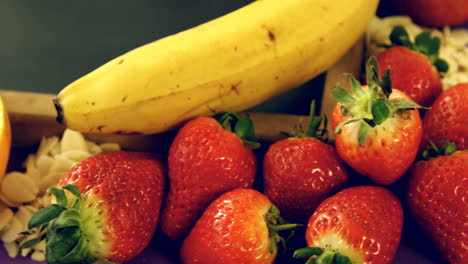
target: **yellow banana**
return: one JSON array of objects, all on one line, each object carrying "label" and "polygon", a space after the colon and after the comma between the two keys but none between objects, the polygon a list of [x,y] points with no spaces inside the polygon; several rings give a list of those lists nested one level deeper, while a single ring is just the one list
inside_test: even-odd
[{"label": "yellow banana", "polygon": [[58,95],[55,101],[59,121],[63,121],[69,128],[84,132],[121,133],[139,133],[148,134],[161,132],[174,128],[192,117],[230,111],[238,112],[260,103],[295,87],[311,79],[335,63],[356,41],[364,32],[378,5],[378,0],[258,0],[231,13],[201,25],[137,48],[112,60],[64,88]]}]

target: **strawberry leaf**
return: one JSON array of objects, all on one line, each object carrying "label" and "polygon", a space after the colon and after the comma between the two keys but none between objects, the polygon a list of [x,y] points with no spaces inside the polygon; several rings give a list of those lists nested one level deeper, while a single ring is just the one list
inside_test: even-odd
[{"label": "strawberry leaf", "polygon": [[[87,239],[85,237],[81,236],[78,241],[78,243],[74,246],[72,250],[65,255],[61,260],[65,263],[97,263],[89,257],[89,243]],[[105,262],[108,263],[110,262]]]},{"label": "strawberry leaf", "polygon": [[298,249],[294,251],[293,256],[295,258],[303,259],[307,259],[315,255],[319,256],[320,255],[324,252],[323,251],[321,248],[317,247],[308,247],[304,248]]},{"label": "strawberry leaf", "polygon": [[68,201],[67,197],[66,197],[65,193],[62,189],[54,188],[56,187],[51,187],[47,189],[47,192],[50,193],[56,197],[56,200],[57,204],[63,207],[67,207]]},{"label": "strawberry leaf", "polygon": [[361,148],[364,144],[368,135],[372,128],[367,122],[361,122],[361,125],[358,132],[358,141],[360,147],[361,145]]},{"label": "strawberry leaf", "polygon": [[345,117],[349,116],[353,116],[352,115],[349,109],[343,105],[341,105],[339,109],[341,114],[343,114],[341,115]]},{"label": "strawberry leaf", "polygon": [[402,109],[408,109],[406,110],[415,109],[431,109],[429,108],[423,107],[416,103],[412,101],[408,100],[391,100],[387,102],[392,106],[390,107],[392,107],[397,110]]},{"label": "strawberry leaf", "polygon": [[444,60],[439,58],[433,63],[435,67],[436,67],[438,71],[442,73],[446,73],[448,71],[449,67],[448,63]]},{"label": "strawberry leaf", "polygon": [[436,157],[444,155],[449,155],[457,151],[457,148],[455,144],[449,141],[446,141],[439,149],[434,142],[430,141],[429,140],[429,145],[423,152],[422,156],[424,160],[429,160]]},{"label": "strawberry leaf", "polygon": [[76,198],[80,199],[81,197],[80,191],[78,187],[74,185],[70,184],[65,184],[67,185],[63,185],[62,188],[63,189],[70,191],[70,193],[72,193]]},{"label": "strawberry leaf", "polygon": [[340,254],[340,253],[337,252],[335,255],[334,260],[334,264],[352,264],[352,263],[348,257]]},{"label": "strawberry leaf", "polygon": [[285,231],[294,232],[294,229],[300,226],[299,224],[292,224],[288,222],[280,216],[280,210],[275,206],[271,206],[268,212],[264,216],[265,221],[267,225],[269,232],[269,236],[272,240],[270,248],[270,253],[274,253],[277,249],[278,243],[281,243],[284,249],[286,249],[286,242],[283,237],[279,235],[279,232]]},{"label": "strawberry leaf", "polygon": [[229,112],[224,114],[216,120],[222,125],[222,127],[227,131],[235,133],[243,142],[247,146],[253,149],[260,148],[260,143],[258,143],[259,137],[255,136],[255,132],[254,125],[252,121],[249,117],[242,117],[242,118],[238,115],[234,113]]},{"label": "strawberry leaf", "polygon": [[55,220],[55,228],[75,227],[80,227],[80,214],[78,210],[74,209],[70,209],[62,212],[59,217]]},{"label": "strawberry leaf", "polygon": [[373,101],[371,106],[371,110],[373,118],[373,122],[377,125],[383,124],[382,123],[386,120],[387,120],[390,115],[390,111],[388,107],[387,106],[386,101],[382,99],[378,99],[374,101]]},{"label": "strawberry leaf", "polygon": [[390,76],[390,68],[387,68],[383,75],[381,80],[379,83],[380,87],[381,87],[384,94],[387,98],[392,92],[392,82]]},{"label": "strawberry leaf", "polygon": [[326,250],[328,251],[324,251],[324,253],[319,256],[316,261],[317,264],[333,264],[334,262],[335,252]]},{"label": "strawberry leaf", "polygon": [[[308,124],[308,128],[306,132],[301,135],[301,133],[295,136],[304,137],[314,137],[322,141],[322,142],[326,142],[328,141],[328,137],[327,124],[328,120],[326,115],[323,115],[323,117],[318,116],[318,118],[315,114],[316,106],[315,100],[312,100],[310,107]],[[322,125],[322,128],[319,127]]]},{"label": "strawberry leaf", "polygon": [[253,123],[251,119],[247,117],[244,117],[239,119],[235,125],[235,127],[234,131],[244,143],[246,145],[254,149],[259,148],[261,144],[257,142],[258,138],[258,137],[255,136],[255,132]]},{"label": "strawberry leaf", "polygon": [[376,57],[372,56],[371,56],[367,62],[366,65],[366,79],[369,86],[369,89],[373,91],[374,87],[379,86],[380,82],[380,71],[378,65],[378,63]]},{"label": "strawberry leaf", "polygon": [[430,59],[431,63],[434,63],[437,58],[439,54],[440,43],[440,39],[435,37],[436,38],[431,38],[429,32],[421,32],[423,33],[418,34],[415,39],[415,47],[417,51],[424,54]]},{"label": "strawberry leaf", "polygon": [[47,223],[56,218],[60,215],[60,213],[67,209],[66,208],[60,205],[56,204],[53,204],[49,206],[41,209],[35,212],[31,217],[28,223],[28,229],[31,229],[41,225]]},{"label": "strawberry leaf", "polygon": [[413,45],[407,32],[405,28],[401,26],[395,26],[392,31],[389,37],[391,42],[393,46],[403,46],[407,47],[412,48]]},{"label": "strawberry leaf", "polygon": [[365,92],[363,89],[361,84],[356,80],[354,76],[350,74],[345,74],[348,76],[352,93],[358,98],[363,96],[364,94],[365,96]]},{"label": "strawberry leaf", "polygon": [[20,251],[24,249],[31,248],[35,246],[41,242],[41,241],[45,239],[45,234],[42,235],[42,236],[29,240],[23,243],[19,246],[19,249]]},{"label": "strawberry leaf", "polygon": [[310,105],[309,117],[308,126],[308,130],[306,131],[306,135],[309,136],[314,136],[318,130],[319,127],[321,123],[322,119],[321,117],[315,117],[315,111],[316,105],[315,100],[312,100],[311,104]]},{"label": "strawberry leaf", "polygon": [[68,227],[66,228],[57,229],[53,228],[49,228],[47,231],[46,256],[47,263],[52,264],[65,263],[64,258],[75,246],[79,241],[82,235],[80,229],[76,227]]},{"label": "strawberry leaf", "polygon": [[341,134],[341,130],[343,126],[348,124],[356,122],[362,120],[361,118],[357,118],[353,119],[349,119],[344,121],[337,125],[337,127],[335,129],[335,134]]},{"label": "strawberry leaf", "polygon": [[342,88],[337,85],[333,88],[332,93],[332,95],[335,100],[343,104],[351,104],[355,103],[356,100],[355,99],[349,92]]}]

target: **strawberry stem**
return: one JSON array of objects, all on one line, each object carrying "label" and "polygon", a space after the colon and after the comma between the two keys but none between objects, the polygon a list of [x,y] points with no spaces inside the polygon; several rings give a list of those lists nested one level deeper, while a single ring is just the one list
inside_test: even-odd
[{"label": "strawberry stem", "polygon": [[225,130],[235,133],[243,142],[247,146],[253,149],[259,148],[262,145],[258,142],[259,138],[255,134],[254,125],[252,121],[249,117],[241,117],[234,113],[228,112],[219,117],[218,121]]},{"label": "strawberry stem", "polygon": [[326,143],[328,140],[328,135],[327,126],[328,120],[326,115],[320,116],[316,116],[315,113],[316,108],[316,104],[315,100],[312,100],[310,106],[308,121],[308,126],[306,131],[303,127],[301,123],[296,124],[291,133],[284,133],[289,137],[302,138],[309,137],[313,137],[318,139]]},{"label": "strawberry stem", "polygon": [[294,233],[294,229],[302,225],[299,224],[292,224],[288,222],[280,216],[280,210],[275,206],[271,206],[269,211],[264,216],[269,231],[269,235],[271,239],[270,253],[274,253],[277,249],[278,243],[281,243],[283,248],[286,249],[286,240],[281,236],[277,233],[284,231],[290,231],[291,233],[290,238]]}]

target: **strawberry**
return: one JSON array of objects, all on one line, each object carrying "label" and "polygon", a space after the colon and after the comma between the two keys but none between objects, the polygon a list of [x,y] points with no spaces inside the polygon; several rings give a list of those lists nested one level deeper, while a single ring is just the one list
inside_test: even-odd
[{"label": "strawberry", "polygon": [[294,252],[294,258],[310,258],[306,263],[314,263],[318,264],[331,263],[349,264],[353,263],[382,264],[391,263],[400,242],[403,220],[403,211],[399,199],[384,187],[360,186],[346,189],[327,199],[321,203],[309,220],[306,232],[306,240],[308,248],[299,249]]},{"label": "strawberry", "polygon": [[468,149],[468,127],[466,124],[466,120],[468,117],[468,83],[462,83],[450,88],[441,95],[437,99],[424,117],[423,122],[423,129],[424,127],[423,138],[421,148],[424,149],[428,146],[429,141],[433,141],[436,145],[440,145],[444,143],[444,141],[450,141],[456,145],[460,149]]},{"label": "strawberry", "polygon": [[[179,130],[170,148],[168,160],[170,185],[170,189],[161,218],[162,231],[170,238],[177,239],[184,237],[209,204],[221,194],[239,187],[252,187],[256,173],[257,162],[252,150],[243,144],[256,145],[250,139],[254,138],[252,121],[247,118],[241,118],[233,114],[226,114],[222,118],[223,127],[215,119],[208,117],[201,117],[191,120]],[[231,121],[237,122],[234,127],[235,132],[231,132]]]},{"label": "strawberry", "polygon": [[436,27],[450,25],[456,25],[466,23],[468,22],[468,1],[464,0],[409,0],[393,0],[393,6],[401,12],[410,16],[417,22],[427,26]]},{"label": "strawberry", "polygon": [[273,263],[277,254],[277,242],[284,242],[277,232],[294,228],[298,225],[288,223],[280,217],[278,209],[274,206],[266,196],[253,189],[239,188],[223,194],[210,204],[184,241],[181,250],[181,259],[184,264],[199,263],[222,264],[262,264]]},{"label": "strawberry", "polygon": [[[309,127],[307,131],[298,131],[292,137],[282,140],[276,142],[269,147],[264,157],[263,164],[264,192],[279,209],[287,219],[301,220],[309,218],[318,204],[333,193],[337,191],[345,185],[348,179],[348,175],[345,167],[333,147],[320,140],[326,140],[324,132],[317,134],[322,118],[314,118],[315,108],[315,102],[312,102],[310,113]],[[326,118],[323,118],[324,122],[324,127],[326,127]]]},{"label": "strawberry", "polygon": [[466,235],[468,218],[468,207],[465,199],[468,192],[468,151],[456,151],[456,146],[450,143],[446,143],[441,149],[437,149],[433,144],[425,156],[428,160],[419,161],[413,165],[410,171],[407,198],[408,205],[415,219],[439,248],[443,256],[451,263],[465,263],[468,256],[468,236]]},{"label": "strawberry", "polygon": [[[429,107],[432,103],[442,92],[442,84],[439,72],[446,72],[448,69],[448,64],[443,60],[439,58],[440,39],[436,37],[431,38],[428,32],[424,32],[416,36],[414,44],[410,39],[408,34],[402,26],[395,27],[390,35],[392,45],[378,56],[378,62],[380,69],[391,68],[390,76],[392,81],[392,88],[397,89],[405,93],[414,101],[422,106]],[[381,72],[382,76],[385,73]]]},{"label": "strawberry", "polygon": [[147,153],[116,151],[96,155],[77,164],[61,179],[56,188],[52,188],[48,191],[56,196],[56,203],[38,211],[29,219],[28,228],[36,230],[39,226],[41,231],[46,228],[45,233],[38,238],[24,243],[21,248],[31,247],[46,238],[46,259],[49,264],[61,263],[93,263],[124,262],[140,254],[150,241],[157,225],[163,195],[164,181],[164,166],[153,154]]},{"label": "strawberry", "polygon": [[405,94],[391,87],[390,72],[386,71],[382,80],[377,79],[380,74],[376,60],[373,56],[366,65],[368,88],[365,89],[350,75],[351,86],[354,96],[338,86],[334,88],[333,95],[338,102],[332,114],[332,124],[336,132],[335,143],[338,154],[344,161],[359,173],[368,177],[376,183],[386,185],[394,183],[407,171],[415,159],[422,136],[422,122],[417,109],[421,106],[409,100]]}]

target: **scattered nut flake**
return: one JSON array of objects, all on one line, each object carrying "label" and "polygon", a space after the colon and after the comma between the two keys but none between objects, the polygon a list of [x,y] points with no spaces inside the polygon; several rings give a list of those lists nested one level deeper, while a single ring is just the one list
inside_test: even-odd
[{"label": "scattered nut flake", "polygon": [[45,261],[45,255],[46,245],[44,240],[31,249],[24,249],[19,253],[19,245],[28,240],[38,237],[41,234],[21,235],[19,233],[27,230],[27,223],[31,215],[36,211],[51,204],[53,198],[45,192],[49,187],[54,186],[61,177],[75,164],[87,158],[102,152],[106,152],[120,150],[120,145],[113,143],[106,143],[99,145],[93,142],[86,140],[81,133],[67,129],[64,133],[61,140],[56,136],[42,139],[36,153],[29,155],[23,163],[24,172],[16,171],[8,172],[3,178],[0,188],[0,239],[4,242],[4,246],[10,257],[15,258],[19,254],[24,257],[30,255],[32,260],[39,261]]}]

